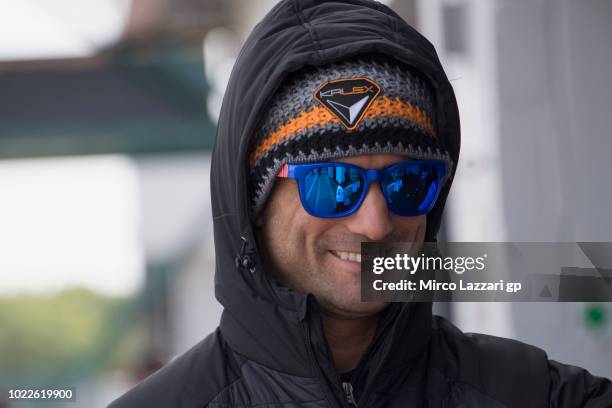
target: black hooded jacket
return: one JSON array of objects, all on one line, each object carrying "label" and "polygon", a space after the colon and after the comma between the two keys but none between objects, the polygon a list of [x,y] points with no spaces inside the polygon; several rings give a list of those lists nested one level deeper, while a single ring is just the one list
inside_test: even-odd
[{"label": "black hooded jacket", "polygon": [[[254,234],[247,183],[249,141],[269,100],[287,76],[307,65],[322,65],[366,53],[395,58],[426,75],[436,90],[438,130],[442,142],[457,164],[460,141],[458,109],[452,89],[432,45],[386,6],[367,0],[283,0],[255,28],[238,57],[224,98],[212,160],[211,182],[216,260],[215,286],[217,298],[224,308],[219,328],[200,343],[162,368],[112,404],[111,408],[152,407],[347,407],[351,405],[335,368],[324,336],[318,307],[313,298],[278,285],[263,269]],[[374,339],[349,380],[359,407],[612,407],[612,386],[609,381],[593,377],[584,370],[550,362],[542,350],[515,341],[488,336],[464,334],[443,319],[433,316],[430,303],[392,303],[383,312]],[[428,215],[427,239],[435,240],[449,187],[448,182],[435,207]]]}]

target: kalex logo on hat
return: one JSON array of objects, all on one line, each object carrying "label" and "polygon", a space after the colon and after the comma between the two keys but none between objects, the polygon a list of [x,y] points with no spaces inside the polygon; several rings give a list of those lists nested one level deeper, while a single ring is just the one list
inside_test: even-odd
[{"label": "kalex logo on hat", "polygon": [[337,117],[348,130],[352,130],[356,128],[363,118],[366,111],[380,93],[381,89],[379,85],[370,79],[363,77],[356,78],[348,78],[329,81],[321,85],[315,92],[315,99],[328,109],[330,113]]}]

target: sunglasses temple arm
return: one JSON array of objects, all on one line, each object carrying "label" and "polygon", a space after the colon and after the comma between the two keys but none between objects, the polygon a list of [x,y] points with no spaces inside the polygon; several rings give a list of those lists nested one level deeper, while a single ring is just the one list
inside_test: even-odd
[{"label": "sunglasses temple arm", "polygon": [[279,171],[277,175],[278,178],[288,178],[289,168],[288,164],[284,164]]}]

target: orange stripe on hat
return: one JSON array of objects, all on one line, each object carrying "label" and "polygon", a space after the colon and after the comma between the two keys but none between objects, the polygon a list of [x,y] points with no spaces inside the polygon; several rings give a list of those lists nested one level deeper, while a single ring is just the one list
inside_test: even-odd
[{"label": "orange stripe on hat", "polygon": [[[318,105],[309,111],[304,111],[281,126],[275,131],[266,136],[256,148],[251,153],[249,159],[252,166],[263,154],[282,141],[287,139],[299,131],[317,126],[323,126],[329,123],[334,123],[339,124],[340,120],[332,114],[324,107]],[[382,97],[375,100],[365,113],[364,118],[373,119],[380,117],[386,117],[390,116],[405,119],[414,122],[426,131],[432,137],[436,137],[431,120],[420,108],[408,102],[404,102],[397,98],[391,99],[387,97]]]}]

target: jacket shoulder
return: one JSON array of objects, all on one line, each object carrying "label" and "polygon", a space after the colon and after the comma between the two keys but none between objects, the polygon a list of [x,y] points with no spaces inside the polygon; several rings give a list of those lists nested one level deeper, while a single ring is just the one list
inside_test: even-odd
[{"label": "jacket shoulder", "polygon": [[564,364],[551,360],[549,361],[551,378],[550,403],[552,407],[564,408],[575,407],[579,406],[588,408],[605,407],[612,407],[612,381],[602,377],[594,376],[585,369],[578,367]]},{"label": "jacket shoulder", "polygon": [[158,407],[176,407],[187,408],[204,406],[211,400],[223,389],[233,382],[238,376],[233,355],[224,341],[218,329],[182,355],[176,357],[156,372],[145,379],[123,395],[111,403],[107,408]]},{"label": "jacket shoulder", "polygon": [[481,334],[464,333],[443,318],[435,316],[433,323],[432,344],[430,357],[432,366],[445,380],[459,385],[463,388],[479,393],[505,406],[535,407],[548,406],[548,397],[550,386],[550,378],[548,358],[543,350],[516,340]]}]

